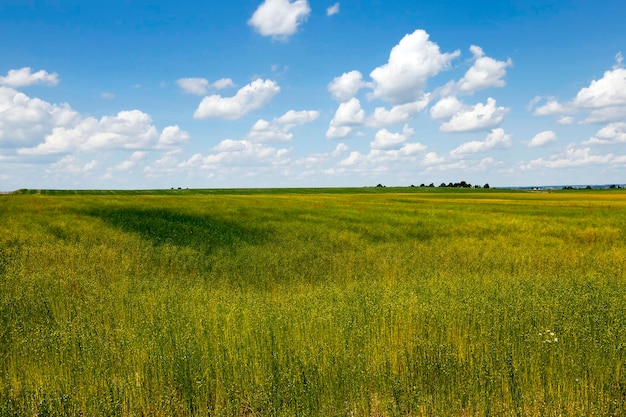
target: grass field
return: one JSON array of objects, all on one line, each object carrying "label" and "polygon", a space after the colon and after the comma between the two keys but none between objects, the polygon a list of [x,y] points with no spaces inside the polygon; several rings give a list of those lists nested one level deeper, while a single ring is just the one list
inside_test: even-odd
[{"label": "grass field", "polygon": [[493,190],[416,189],[292,190],[171,190],[159,192],[25,192],[0,196],[0,416],[172,416],[626,416],[626,191],[616,190],[539,193]]}]

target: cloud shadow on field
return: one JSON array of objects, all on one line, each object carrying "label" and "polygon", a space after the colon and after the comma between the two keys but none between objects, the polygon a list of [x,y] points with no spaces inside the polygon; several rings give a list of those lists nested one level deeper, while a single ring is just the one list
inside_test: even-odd
[{"label": "cloud shadow on field", "polygon": [[135,233],[156,246],[169,244],[181,247],[187,247],[208,254],[219,248],[234,248],[242,244],[258,244],[268,239],[269,231],[244,227],[234,222],[215,218],[208,215],[190,215],[166,209],[110,208],[88,210],[86,214],[101,219],[106,223],[125,232]]}]

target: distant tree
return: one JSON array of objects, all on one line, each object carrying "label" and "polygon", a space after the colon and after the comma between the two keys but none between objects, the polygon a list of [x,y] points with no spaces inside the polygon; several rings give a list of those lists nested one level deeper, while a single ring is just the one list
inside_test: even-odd
[{"label": "distant tree", "polygon": [[585,189],[590,190],[593,188],[589,185],[588,184],[585,188]]},{"label": "distant tree", "polygon": [[431,183],[427,186],[430,187],[432,187],[430,188],[435,187],[434,183]]},{"label": "distant tree", "polygon": [[423,182],[421,185],[420,183],[420,187],[425,187],[425,185]]},{"label": "distant tree", "polygon": [[442,182],[439,186],[440,188],[444,188],[448,186],[446,184]]},{"label": "distant tree", "polygon": [[489,184],[487,182],[483,187],[483,188],[488,189],[490,188]]},{"label": "distant tree", "polygon": [[384,187],[380,182],[379,185],[378,183],[376,187],[380,188]]},{"label": "distant tree", "polygon": [[608,188],[613,189],[617,188],[616,185],[612,185]]}]

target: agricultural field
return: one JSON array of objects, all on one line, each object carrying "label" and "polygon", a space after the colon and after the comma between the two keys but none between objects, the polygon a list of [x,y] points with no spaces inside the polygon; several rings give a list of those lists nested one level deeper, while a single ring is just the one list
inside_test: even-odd
[{"label": "agricultural field", "polygon": [[0,416],[626,416],[626,194],[623,190],[563,191],[540,193],[484,189],[372,188],[325,190],[173,190],[154,192],[24,192],[0,196]]}]

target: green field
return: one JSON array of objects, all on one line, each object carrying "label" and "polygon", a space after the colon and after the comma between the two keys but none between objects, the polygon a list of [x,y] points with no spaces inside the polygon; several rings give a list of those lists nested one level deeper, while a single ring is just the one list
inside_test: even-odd
[{"label": "green field", "polygon": [[157,192],[25,192],[0,196],[0,416],[511,416],[626,416],[626,191],[611,190],[540,193],[487,190],[373,188],[345,190],[172,190]]}]

